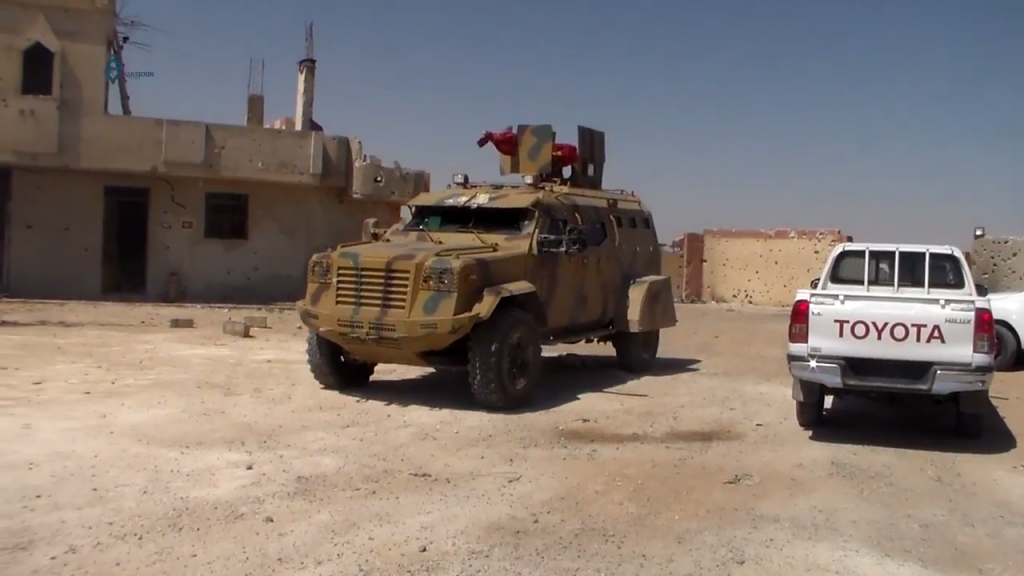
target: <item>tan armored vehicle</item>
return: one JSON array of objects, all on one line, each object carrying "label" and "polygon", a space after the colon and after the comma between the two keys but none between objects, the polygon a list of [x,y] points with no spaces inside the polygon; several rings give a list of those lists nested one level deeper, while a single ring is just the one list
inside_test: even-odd
[{"label": "tan armored vehicle", "polygon": [[651,213],[634,193],[603,190],[604,134],[579,126],[579,146],[557,144],[551,125],[519,125],[518,130],[484,134],[477,146],[492,144],[502,155],[502,174],[521,174],[522,183],[502,184],[472,183],[465,174],[455,175],[447,189],[418,195],[409,202],[411,218],[382,232],[371,219],[364,224],[362,242],[341,245],[330,252],[314,255],[308,265],[308,292],[298,308],[301,321],[310,328],[307,359],[315,379],[327,389],[367,386],[376,364],[388,363],[443,368],[468,368],[471,390],[479,405],[492,410],[516,409],[527,403],[541,376],[541,345],[588,341],[611,342],[622,370],[637,373],[649,370],[657,356],[660,330],[677,324],[669,278],[660,275],[660,249]]}]

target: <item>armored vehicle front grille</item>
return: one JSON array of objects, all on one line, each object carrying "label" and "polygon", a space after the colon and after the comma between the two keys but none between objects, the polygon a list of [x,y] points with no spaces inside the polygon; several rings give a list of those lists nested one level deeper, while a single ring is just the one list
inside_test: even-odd
[{"label": "armored vehicle front grille", "polygon": [[337,306],[372,308],[392,310],[404,310],[410,286],[410,272],[405,270],[356,268],[357,267],[338,267],[335,282]]}]

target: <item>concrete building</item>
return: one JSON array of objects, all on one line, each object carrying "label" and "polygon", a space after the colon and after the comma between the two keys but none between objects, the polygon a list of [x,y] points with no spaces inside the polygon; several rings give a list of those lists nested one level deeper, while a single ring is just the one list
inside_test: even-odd
[{"label": "concrete building", "polygon": [[0,285],[0,291],[16,297],[183,299],[198,301],[273,301],[299,298],[304,284],[305,264],[311,253],[338,243],[360,239],[362,220],[376,216],[384,225],[397,220],[402,202],[429,187],[429,175],[364,156],[359,140],[325,134],[312,119],[315,59],[302,60],[296,109],[301,116],[282,128],[264,127],[262,95],[249,95],[246,126],[107,114],[108,98],[117,99],[118,87],[104,73],[118,39],[113,0],[0,0]]}]

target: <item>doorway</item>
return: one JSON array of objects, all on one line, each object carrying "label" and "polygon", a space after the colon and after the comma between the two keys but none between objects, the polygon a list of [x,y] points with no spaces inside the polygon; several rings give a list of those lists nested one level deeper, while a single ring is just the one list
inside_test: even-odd
[{"label": "doorway", "polygon": [[101,290],[104,295],[142,295],[146,293],[148,224],[150,195],[149,188],[121,187],[104,187],[104,204],[102,262],[102,281]]},{"label": "doorway", "polygon": [[0,294],[8,292],[7,261],[8,247],[7,243],[10,214],[9,208],[12,194],[13,184],[13,171],[8,168],[0,168]]}]

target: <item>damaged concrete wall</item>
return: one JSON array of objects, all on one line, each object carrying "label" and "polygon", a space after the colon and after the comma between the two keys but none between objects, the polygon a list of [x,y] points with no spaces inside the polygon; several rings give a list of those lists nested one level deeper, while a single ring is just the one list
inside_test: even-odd
[{"label": "damaged concrete wall", "polygon": [[702,234],[696,233],[687,233],[673,241],[663,253],[662,264],[662,275],[667,276],[671,279],[674,299],[678,302],[696,302],[701,300],[702,296],[703,282],[702,278],[703,268],[704,239]]},{"label": "damaged concrete wall", "polygon": [[[189,300],[202,301],[262,302],[300,299],[305,285],[305,266],[311,254],[339,243],[360,240],[362,220],[374,216],[384,225],[398,221],[398,205],[339,199],[339,192],[332,188],[177,178],[151,178],[77,172],[14,170],[10,210],[8,265],[10,294],[17,297],[93,299],[101,296],[104,205],[104,186],[147,187],[150,191],[147,255],[147,298],[160,301],[166,297],[169,274],[178,273]],[[249,196],[248,240],[219,240],[204,238],[205,192],[234,192]]]},{"label": "damaged concrete wall", "polygon": [[970,251],[972,268],[975,281],[988,287],[991,292],[1016,291],[1024,291],[1024,238],[1008,237],[983,237],[973,241]]},{"label": "damaged concrete wall", "polygon": [[808,286],[811,279],[818,276],[825,261],[834,246],[847,240],[847,236],[839,230],[806,230],[800,229],[750,230],[708,229],[703,233],[703,300],[707,301],[761,305],[782,306],[790,304],[796,289]]}]

